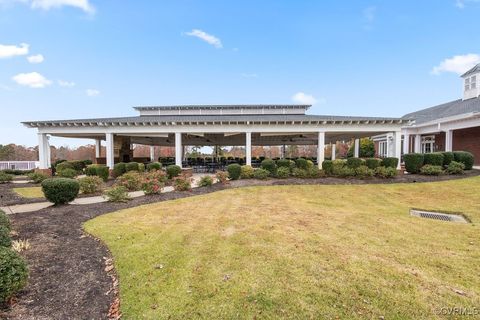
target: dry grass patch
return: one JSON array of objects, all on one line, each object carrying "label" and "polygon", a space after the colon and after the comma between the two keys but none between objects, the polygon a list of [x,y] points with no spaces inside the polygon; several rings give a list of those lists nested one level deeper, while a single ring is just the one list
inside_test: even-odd
[{"label": "dry grass patch", "polygon": [[41,187],[21,187],[19,188],[13,188],[13,191],[25,198],[44,198],[44,195]]},{"label": "dry grass patch", "polygon": [[[480,307],[480,253],[479,247],[480,177],[462,180],[420,184],[256,187],[227,190],[210,194],[127,209],[98,217],[84,224],[86,230],[104,240],[112,251],[120,280],[121,309],[126,318],[201,318],[205,319],[258,318],[266,319],[285,318],[312,318],[377,319],[381,316],[391,319],[429,319],[439,317],[436,313],[440,308],[458,306],[474,309]],[[436,210],[464,212],[475,223],[459,224],[411,217],[408,212],[411,207]]]}]

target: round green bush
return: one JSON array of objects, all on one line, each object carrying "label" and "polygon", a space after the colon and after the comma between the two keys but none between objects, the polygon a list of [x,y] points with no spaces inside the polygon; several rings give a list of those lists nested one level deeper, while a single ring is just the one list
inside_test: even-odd
[{"label": "round green bush", "polygon": [[419,173],[421,169],[424,164],[424,154],[418,153],[410,153],[404,155],[405,168],[407,172],[414,174]]},{"label": "round green bush", "polygon": [[443,164],[444,166],[448,166],[453,160],[454,162],[454,153],[452,152],[443,152]]},{"label": "round green bush", "polygon": [[369,168],[365,165],[361,165],[361,166],[355,168],[355,176],[360,179],[363,179],[371,177],[374,175],[374,170]]},{"label": "round green bush", "polygon": [[275,162],[271,159],[266,159],[261,162],[261,168],[266,170],[269,171],[270,175],[271,176],[275,176],[277,171],[277,166]]},{"label": "round green bush", "polygon": [[463,174],[464,172],[465,165],[462,163],[454,161],[451,161],[447,167],[446,171],[450,174]]},{"label": "round green bush", "polygon": [[73,169],[67,168],[60,171],[57,171],[57,175],[60,177],[64,178],[68,178],[72,179],[76,177],[77,175],[77,171]]},{"label": "round green bush", "polygon": [[182,171],[181,167],[176,165],[170,165],[166,167],[166,170],[168,178],[171,179],[180,175]]},{"label": "round green bush", "polygon": [[329,160],[324,160],[322,163],[322,168],[326,174],[332,174],[333,172],[333,161]]},{"label": "round green bush", "polygon": [[241,166],[241,173],[240,178],[243,179],[249,179],[253,178],[254,173],[254,169],[251,166],[247,165],[243,165],[245,166]]},{"label": "round green bush", "polygon": [[86,166],[85,173],[88,176],[96,176],[97,174],[97,172],[96,165],[91,165],[87,167]]},{"label": "round green bush", "polygon": [[349,168],[353,168],[354,169],[359,167],[365,164],[365,160],[360,158],[356,158],[352,157],[353,158],[348,158],[346,164]]},{"label": "round green bush", "polygon": [[76,179],[62,178],[55,178],[53,179],[47,179],[42,182],[42,190],[46,199],[55,204],[64,204],[72,201],[78,196],[79,190],[79,183]]},{"label": "round green bush", "polygon": [[227,166],[227,171],[230,179],[233,180],[237,180],[240,178],[241,174],[241,166],[238,164],[231,164]]},{"label": "round green bush", "polygon": [[438,152],[433,152],[435,153],[428,153],[424,154],[424,164],[427,165],[439,166],[443,166],[444,161],[444,157],[442,153]]},{"label": "round green bush", "polygon": [[259,168],[254,171],[254,177],[255,179],[264,180],[268,178],[270,174],[270,171],[267,170],[262,168]]},{"label": "round green bush", "polygon": [[387,167],[389,168],[387,168],[383,166],[379,166],[381,167],[377,167],[374,171],[375,175],[376,176],[380,178],[392,178],[396,176],[397,175],[397,171],[396,168]]},{"label": "round green bush", "polygon": [[104,165],[97,165],[96,168],[96,175],[102,179],[104,180],[102,181],[107,181],[109,177],[110,172],[108,167]]},{"label": "round green bush", "polygon": [[1,225],[0,226],[0,247],[10,247],[11,245],[10,230],[7,226]]},{"label": "round green bush", "polygon": [[0,226],[4,226],[5,227],[9,230],[11,229],[11,223],[9,217],[7,215],[4,211],[0,210]]},{"label": "round green bush", "polygon": [[306,159],[302,158],[298,158],[297,160],[296,158],[296,167],[302,169],[306,170],[308,166],[308,163]]},{"label": "round green bush", "polygon": [[278,168],[285,167],[290,169],[291,167],[291,160],[285,159],[280,159],[276,161],[276,162]]},{"label": "round green bush", "polygon": [[289,177],[290,175],[290,168],[288,167],[282,166],[277,169],[277,177],[281,179],[284,179]]},{"label": "round green bush", "polygon": [[5,172],[0,171],[0,184],[5,183],[7,183],[13,180],[13,175],[5,173]]},{"label": "round green bush", "polygon": [[382,166],[384,166],[388,168],[397,168],[399,160],[398,158],[392,157],[387,157],[382,160]]},{"label": "round green bush", "polygon": [[69,161],[65,161],[57,164],[55,168],[57,172],[62,171],[66,169],[71,169],[76,171],[75,167],[73,163]]},{"label": "round green bush", "polygon": [[155,162],[147,164],[147,171],[157,170],[161,170],[162,166],[162,164],[158,162]]},{"label": "round green bush", "polygon": [[297,178],[304,179],[308,177],[308,173],[306,169],[302,169],[297,167],[292,170],[292,175]]},{"label": "round green bush", "polygon": [[458,151],[454,152],[454,159],[456,162],[460,162],[464,164],[465,166],[465,170],[471,170],[473,167],[474,161],[474,157],[472,153],[464,151]]},{"label": "round green bush", "polygon": [[26,263],[20,255],[14,251],[8,248],[0,247],[0,302],[4,303],[13,295],[23,288],[26,285],[28,276],[28,269]]},{"label": "round green bush", "polygon": [[103,188],[103,181],[100,177],[96,176],[88,176],[86,177],[81,178],[78,180],[80,187],[80,191],[84,194],[90,194],[98,192],[102,190]]},{"label": "round green bush", "polygon": [[366,158],[365,160],[365,164],[368,168],[373,170],[380,166],[382,162],[382,160],[377,158]]},{"label": "round green bush", "polygon": [[126,171],[128,172],[132,171],[136,171],[139,172],[140,170],[139,163],[135,162],[130,162],[126,164]]},{"label": "round green bush", "polygon": [[140,191],[142,187],[142,176],[139,172],[135,171],[130,171],[117,178],[115,182],[118,185],[126,187],[129,191]]},{"label": "round green bush", "polygon": [[432,175],[436,176],[441,174],[443,173],[443,169],[442,166],[439,166],[427,164],[428,165],[424,165],[420,170],[421,174],[428,175]]},{"label": "round green bush", "polygon": [[126,164],[122,162],[114,164],[114,166],[112,172],[113,176],[116,178],[122,175],[126,172]]}]

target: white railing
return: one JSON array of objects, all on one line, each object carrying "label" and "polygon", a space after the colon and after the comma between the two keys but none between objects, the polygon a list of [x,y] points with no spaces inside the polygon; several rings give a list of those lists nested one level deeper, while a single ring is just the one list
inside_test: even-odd
[{"label": "white railing", "polygon": [[0,170],[5,170],[9,169],[14,170],[25,170],[25,171],[34,169],[39,167],[39,162],[37,161],[0,161]]}]

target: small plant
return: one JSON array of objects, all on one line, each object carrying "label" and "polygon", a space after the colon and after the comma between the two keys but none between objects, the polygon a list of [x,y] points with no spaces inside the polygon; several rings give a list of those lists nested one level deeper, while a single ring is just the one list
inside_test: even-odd
[{"label": "small plant", "polygon": [[281,179],[284,179],[289,177],[290,175],[290,168],[288,167],[282,166],[277,169],[277,177]]},{"label": "small plant", "polygon": [[126,172],[135,171],[139,172],[140,171],[139,164],[140,163],[134,162],[130,162],[126,164],[125,169],[126,167]]},{"label": "small plant", "polygon": [[33,183],[39,184],[37,183],[41,183],[45,180],[49,178],[49,176],[43,173],[39,172],[35,172],[28,174],[27,178],[28,177]]},{"label": "small plant", "polygon": [[28,269],[26,264],[24,260],[20,255],[9,248],[0,247],[0,303],[4,303],[13,295],[22,289],[26,285],[28,276]]},{"label": "small plant", "polygon": [[262,168],[257,168],[259,169],[254,170],[254,178],[256,179],[263,180],[267,179],[270,175],[271,174],[270,171],[267,170]]},{"label": "small plant", "polygon": [[455,160],[453,152],[443,152],[443,164],[444,166],[448,166],[451,162]]},{"label": "small plant", "polygon": [[278,159],[276,163],[278,168],[283,167],[289,168],[289,170],[292,170],[295,166],[295,162],[291,160],[287,159]]},{"label": "small plant", "polygon": [[241,166],[238,164],[231,164],[227,166],[227,170],[229,175],[229,178],[232,180],[237,180],[240,178],[241,174]]},{"label": "small plant", "polygon": [[13,179],[13,175],[5,173],[5,172],[0,171],[0,184],[11,182]]},{"label": "small plant", "polygon": [[253,178],[254,173],[254,169],[251,166],[247,165],[243,165],[245,166],[241,166],[241,173],[240,175],[241,179],[249,179]]},{"label": "small plant", "polygon": [[47,179],[42,182],[42,190],[46,199],[56,205],[59,204],[65,204],[74,200],[78,195],[80,187],[78,181],[73,179],[63,178],[56,178],[52,179]]},{"label": "small plant", "polygon": [[158,162],[155,162],[147,164],[147,171],[157,170],[161,170],[162,166],[162,164]]},{"label": "small plant", "polygon": [[201,187],[208,187],[213,185],[213,180],[211,176],[203,176],[198,183],[198,186]]},{"label": "small plant", "polygon": [[327,174],[332,174],[333,170],[333,161],[329,160],[324,160],[322,164],[322,168],[325,172]]},{"label": "small plant", "polygon": [[85,172],[87,176],[96,176],[100,177],[103,181],[107,181],[109,176],[109,168],[104,165],[93,164],[86,167]]},{"label": "small plant", "polygon": [[297,168],[306,170],[308,165],[307,160],[303,158],[298,158],[296,161],[296,166]]},{"label": "small plant", "polygon": [[340,167],[342,168],[337,169],[335,174],[340,177],[346,178],[349,177],[353,177],[356,175],[355,171],[356,170],[347,166]]},{"label": "small plant", "polygon": [[395,168],[380,166],[381,167],[377,167],[374,172],[375,172],[375,176],[379,177],[380,178],[392,178],[396,176],[397,175],[397,171]]},{"label": "small plant", "polygon": [[275,162],[271,159],[266,159],[261,162],[261,168],[266,170],[269,171],[270,175],[269,173],[270,176],[275,176],[277,171],[277,166]]},{"label": "small plant", "polygon": [[189,177],[183,176],[179,176],[175,178],[174,179],[174,190],[177,191],[190,191],[191,189],[191,180]]},{"label": "small plant", "polygon": [[228,172],[223,171],[219,171],[217,172],[216,173],[216,177],[219,182],[223,184],[229,183],[228,182]]},{"label": "small plant", "polygon": [[20,240],[16,240],[12,241],[12,250],[13,250],[20,253],[20,252],[25,251],[30,249],[30,243],[28,239],[23,240],[19,239]]},{"label": "small plant", "polygon": [[10,230],[8,227],[1,225],[0,226],[0,247],[10,247],[11,245]]},{"label": "small plant", "polygon": [[365,160],[364,160],[360,158],[356,158],[352,157],[353,158],[348,158],[346,164],[349,168],[353,168],[354,169],[359,167],[365,165]]},{"label": "small plant", "polygon": [[382,166],[393,168],[395,168],[396,169],[398,165],[399,159],[394,157],[387,157],[382,160]]},{"label": "small plant", "polygon": [[119,177],[125,173],[126,173],[126,164],[122,162],[115,164],[112,170],[113,177],[117,178],[118,177]]},{"label": "small plant", "polygon": [[103,188],[103,181],[100,177],[96,176],[89,176],[78,179],[78,180],[80,187],[80,192],[84,194],[90,194],[98,192],[102,190]]},{"label": "small plant", "polygon": [[129,191],[137,191],[141,190],[142,181],[142,177],[140,173],[136,171],[130,171],[117,178],[115,183],[118,185],[123,186]]},{"label": "small plant", "polygon": [[355,176],[361,179],[363,179],[371,177],[374,175],[374,170],[373,170],[369,168],[365,165],[362,165],[354,169],[355,171]]},{"label": "small plant", "polygon": [[146,194],[156,194],[160,193],[163,187],[165,186],[165,182],[167,181],[167,177],[165,172],[158,170],[153,170],[144,174],[141,188],[144,192]]},{"label": "small plant", "polygon": [[169,165],[168,167],[167,165],[166,171],[169,179],[173,179],[173,178],[178,176],[181,174],[182,170],[180,166],[174,165]]},{"label": "small plant", "polygon": [[297,178],[304,179],[308,177],[308,173],[306,169],[302,169],[302,168],[297,167],[292,170],[292,176],[296,177]]},{"label": "small plant", "polygon": [[332,174],[336,176],[341,176],[343,173],[343,169],[346,165],[346,161],[341,159],[337,159],[337,160],[332,161]]},{"label": "small plant", "polygon": [[78,172],[73,169],[67,168],[60,171],[57,171],[57,175],[60,177],[64,178],[68,178],[72,179],[76,177]]},{"label": "small plant", "polygon": [[377,158],[366,158],[365,160],[365,164],[368,168],[373,170],[380,166],[381,166],[382,160]]},{"label": "small plant", "polygon": [[433,152],[435,153],[425,153],[424,156],[424,164],[426,165],[439,166],[443,166],[444,160],[444,156],[442,153],[438,152]]},{"label": "small plant", "polygon": [[0,226],[4,226],[5,227],[9,230],[11,229],[11,224],[10,220],[7,215],[4,211],[0,210]]},{"label": "small plant", "polygon": [[309,165],[306,171],[307,171],[307,177],[310,178],[318,178],[322,176],[324,176],[324,171],[319,169],[317,166],[313,165]]},{"label": "small plant", "polygon": [[432,165],[426,164],[428,165],[425,165],[421,168],[420,173],[426,175],[430,175],[437,176],[443,173],[443,168],[440,166]]},{"label": "small plant", "polygon": [[419,173],[421,168],[424,164],[424,155],[420,153],[410,153],[404,155],[405,168],[407,172],[412,173],[412,174]]},{"label": "small plant", "polygon": [[454,154],[454,159],[456,162],[460,162],[464,164],[465,166],[465,170],[471,170],[473,167],[474,161],[474,157],[472,153],[463,151],[455,151]]},{"label": "small plant", "polygon": [[462,163],[454,161],[451,161],[447,167],[446,171],[447,171],[448,174],[462,174],[464,173],[465,165]]},{"label": "small plant", "polygon": [[131,199],[130,198],[127,188],[123,186],[114,186],[104,191],[103,197],[109,201],[110,202],[126,202]]}]

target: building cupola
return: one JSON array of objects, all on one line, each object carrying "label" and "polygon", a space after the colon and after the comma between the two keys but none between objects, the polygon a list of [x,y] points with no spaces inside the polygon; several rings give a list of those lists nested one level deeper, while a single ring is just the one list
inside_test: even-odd
[{"label": "building cupola", "polygon": [[464,82],[464,91],[463,100],[471,99],[472,98],[476,98],[480,96],[480,64],[478,64],[472,68],[462,75],[461,76]]}]

